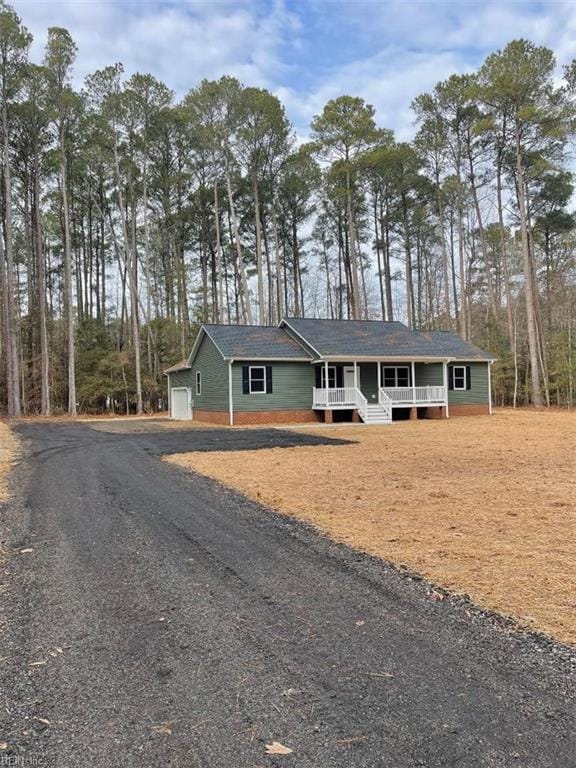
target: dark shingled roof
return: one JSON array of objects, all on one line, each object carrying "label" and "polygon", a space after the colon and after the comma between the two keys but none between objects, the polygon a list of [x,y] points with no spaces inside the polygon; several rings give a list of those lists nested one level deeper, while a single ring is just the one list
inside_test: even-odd
[{"label": "dark shingled roof", "polygon": [[307,351],[281,328],[268,326],[205,325],[204,328],[225,358],[262,359],[277,359],[281,358],[300,359],[310,359]]},{"label": "dark shingled roof", "polygon": [[174,373],[185,370],[189,370],[190,368],[186,359],[168,368],[163,371],[164,374]]},{"label": "dark shingled roof", "polygon": [[396,355],[403,357],[450,357],[466,360],[491,360],[492,356],[448,332],[425,332],[413,331],[399,322],[339,320],[288,318],[285,322],[323,357],[392,357]]},{"label": "dark shingled roof", "polygon": [[427,331],[419,333],[423,336],[429,337],[438,354],[465,360],[476,360],[483,361],[493,360],[494,356],[466,341],[462,339],[454,333],[446,331]]}]

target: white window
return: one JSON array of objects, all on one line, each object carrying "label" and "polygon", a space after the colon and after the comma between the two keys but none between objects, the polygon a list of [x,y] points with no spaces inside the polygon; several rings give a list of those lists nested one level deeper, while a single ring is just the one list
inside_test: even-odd
[{"label": "white window", "polygon": [[383,366],[383,387],[385,388],[410,387],[410,374],[408,366]]},{"label": "white window", "polygon": [[266,370],[264,366],[250,366],[249,371],[249,390],[250,394],[257,393],[266,393]]},{"label": "white window", "polygon": [[336,388],[336,366],[328,366],[328,384],[326,384],[326,366],[321,366],[320,370],[321,370],[320,380],[321,388]]},{"label": "white window", "polygon": [[199,396],[201,395],[201,372],[197,370],[196,375],[196,395]]},{"label": "white window", "polygon": [[466,390],[467,386],[466,366],[453,366],[453,390]]}]

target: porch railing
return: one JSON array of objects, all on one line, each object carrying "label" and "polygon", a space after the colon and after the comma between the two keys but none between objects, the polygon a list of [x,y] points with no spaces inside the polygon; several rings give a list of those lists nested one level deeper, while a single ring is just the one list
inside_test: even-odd
[{"label": "porch railing", "polygon": [[431,386],[427,386],[384,388],[380,388],[380,399],[385,395],[391,400],[393,405],[397,405],[438,404],[445,404],[447,401],[447,392],[445,386]]},{"label": "porch railing", "polygon": [[354,387],[332,388],[319,388],[313,387],[313,408],[357,408],[357,396],[358,390]]},{"label": "porch railing", "polygon": [[[444,386],[418,386],[416,387],[380,388],[378,401],[387,411],[394,406],[414,405],[447,404],[447,392]],[[313,387],[313,408],[326,409],[358,409],[363,419],[368,410],[368,401],[359,388],[352,387],[330,388],[319,388]]]}]

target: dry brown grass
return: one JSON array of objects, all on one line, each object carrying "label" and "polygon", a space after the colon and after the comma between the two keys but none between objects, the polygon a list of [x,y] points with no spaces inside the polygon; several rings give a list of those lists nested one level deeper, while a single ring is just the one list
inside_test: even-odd
[{"label": "dry brown grass", "polygon": [[0,421],[0,503],[8,499],[8,493],[7,476],[18,454],[18,442],[13,433],[5,422]]},{"label": "dry brown grass", "polygon": [[516,412],[504,410],[491,417],[472,417],[440,421],[404,422],[382,427],[335,427],[314,429],[314,433],[359,441],[357,445],[304,447],[243,452],[193,453],[171,456],[169,460],[217,479],[278,510],[313,523],[334,538],[411,569],[452,590],[469,594],[478,605],[512,616],[521,623],[549,633],[564,642],[576,643],[576,412]]}]

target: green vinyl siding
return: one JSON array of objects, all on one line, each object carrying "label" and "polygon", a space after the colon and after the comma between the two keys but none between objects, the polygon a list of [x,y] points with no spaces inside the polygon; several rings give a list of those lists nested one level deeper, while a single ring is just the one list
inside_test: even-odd
[{"label": "green vinyl siding", "polygon": [[[235,411],[287,410],[312,408],[312,404],[314,381],[314,367],[306,362],[243,361],[233,363],[232,371],[233,406]],[[242,369],[244,365],[265,366],[269,364],[272,368],[272,393],[265,393],[243,394],[242,377]]]},{"label": "green vinyl siding", "polygon": [[[228,388],[228,365],[208,335],[205,335],[193,360],[190,375],[194,408],[200,410],[227,411],[229,407]],[[196,394],[196,371],[201,372],[201,395]]]},{"label": "green vinyl siding", "polygon": [[184,387],[192,388],[193,384],[192,371],[190,370],[183,370],[168,374],[168,385],[169,389],[175,388]]},{"label": "green vinyl siding", "polygon": [[[477,404],[486,404],[489,402],[488,379],[488,364],[483,362],[474,362],[470,363],[462,363],[461,365],[469,366],[470,370],[471,386],[470,390],[449,390],[449,405],[455,405],[464,404],[468,405]],[[460,365],[461,364],[456,363],[448,365],[451,367]]]},{"label": "green vinyl siding", "polygon": [[443,379],[443,363],[430,363],[426,364],[422,363],[415,363],[415,370],[416,386],[441,386],[444,384]]}]

